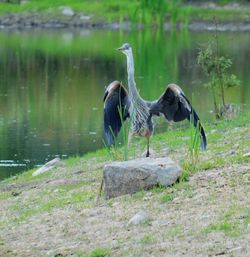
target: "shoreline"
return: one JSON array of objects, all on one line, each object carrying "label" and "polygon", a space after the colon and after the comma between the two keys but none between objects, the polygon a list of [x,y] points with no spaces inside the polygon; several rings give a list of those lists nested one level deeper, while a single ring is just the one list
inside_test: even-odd
[{"label": "shoreline", "polygon": [[[75,24],[62,22],[56,22],[34,23],[19,23],[13,24],[3,25],[0,19],[0,31],[26,30],[47,29],[79,29],[90,30],[92,29],[109,30],[117,31],[122,30],[126,31],[139,30],[146,30],[148,29],[157,30],[157,26],[145,26],[142,24],[133,25],[133,24],[128,22],[120,23],[116,22],[108,23],[79,23]],[[231,32],[241,32],[250,31],[250,22],[224,22],[216,25],[211,22],[198,21],[196,22],[191,22],[187,25],[185,25],[178,23],[174,26],[174,30],[181,31],[179,30],[198,31],[208,31]],[[166,22],[163,27],[163,31],[167,32],[173,29],[170,22]]]},{"label": "shoreline", "polygon": [[[0,15],[0,31],[9,30],[39,29],[58,29],[62,28],[69,29],[75,28],[86,29],[120,30],[128,31],[136,29],[141,30],[148,29],[157,30],[158,28],[157,24],[148,25],[150,24],[135,23],[128,21],[112,21],[108,22],[104,20],[98,20],[93,17],[93,15],[87,15],[80,13],[75,13],[72,11],[71,15],[66,15],[41,12],[16,13]],[[169,21],[165,22],[162,27],[163,31],[179,30],[202,31],[250,31],[250,19],[240,20],[236,16],[235,20],[223,21],[218,21],[216,25],[213,20],[197,20],[191,19],[187,22],[181,22],[177,21],[174,25]]]}]

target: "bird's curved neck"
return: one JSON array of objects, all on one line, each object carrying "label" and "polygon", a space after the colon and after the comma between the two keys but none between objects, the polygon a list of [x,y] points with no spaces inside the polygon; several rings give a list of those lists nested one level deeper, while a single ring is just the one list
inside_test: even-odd
[{"label": "bird's curved neck", "polygon": [[137,90],[136,85],[134,78],[134,63],[132,50],[126,55],[127,57],[127,64],[128,80],[129,94],[132,99],[139,98],[140,98],[140,96]]}]

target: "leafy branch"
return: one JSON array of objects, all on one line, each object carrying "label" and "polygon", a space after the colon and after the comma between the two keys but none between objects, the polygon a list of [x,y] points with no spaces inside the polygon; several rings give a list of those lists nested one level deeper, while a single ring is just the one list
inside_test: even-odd
[{"label": "leafy branch", "polygon": [[224,56],[220,56],[219,53],[218,38],[216,33],[215,39],[209,42],[207,46],[199,51],[197,60],[199,65],[201,66],[203,72],[206,76],[208,78],[208,82],[204,86],[210,89],[212,94],[215,114],[217,119],[222,118],[223,114],[227,107],[225,97],[225,93],[226,89],[240,85],[240,80],[234,74],[230,74],[229,71],[232,65],[232,60]]}]

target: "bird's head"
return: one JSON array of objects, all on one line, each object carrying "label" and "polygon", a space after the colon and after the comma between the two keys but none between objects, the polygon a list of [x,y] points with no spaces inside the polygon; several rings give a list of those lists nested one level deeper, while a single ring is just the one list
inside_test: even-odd
[{"label": "bird's head", "polygon": [[124,44],[116,50],[120,51],[126,55],[130,52],[132,48],[131,48],[130,44],[126,43],[124,43]]}]

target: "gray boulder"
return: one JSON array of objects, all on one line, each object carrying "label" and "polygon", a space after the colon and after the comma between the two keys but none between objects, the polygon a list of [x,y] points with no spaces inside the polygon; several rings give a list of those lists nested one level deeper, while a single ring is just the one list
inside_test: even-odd
[{"label": "gray boulder", "polygon": [[121,162],[114,162],[107,164],[104,168],[103,175],[103,179],[105,186],[105,196],[107,199],[118,196],[126,194],[131,194],[135,193],[140,190],[149,189],[157,185],[168,186],[176,182],[176,181],[180,176],[182,171],[179,165],[172,160],[168,158],[159,158],[155,159],[147,158],[138,159]]}]

